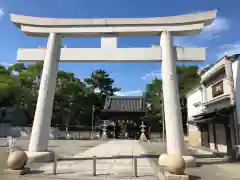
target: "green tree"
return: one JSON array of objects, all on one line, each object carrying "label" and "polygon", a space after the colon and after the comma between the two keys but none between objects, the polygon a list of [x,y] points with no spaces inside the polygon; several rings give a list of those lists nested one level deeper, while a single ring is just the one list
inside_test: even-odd
[{"label": "green tree", "polygon": [[92,73],[90,78],[86,78],[85,81],[89,88],[93,91],[101,95],[106,96],[111,96],[115,94],[113,93],[120,91],[120,89],[115,87],[113,87],[114,81],[112,78],[110,78],[108,73],[103,70],[99,69]]},{"label": "green tree", "polygon": [[152,118],[156,119],[156,117],[159,121],[159,119],[162,115],[162,109],[161,102],[163,101],[162,92],[162,80],[161,80],[157,78],[153,79],[151,83],[147,84],[146,88],[146,92],[145,96],[148,103],[149,102],[151,106],[150,107],[149,111],[152,116]]},{"label": "green tree", "polygon": [[114,80],[111,78],[110,78],[108,73],[103,70],[99,69],[98,69],[91,74],[90,78],[87,78],[84,80],[90,90],[89,98],[90,98],[89,102],[93,104],[90,106],[95,105],[95,113],[98,118],[98,116],[99,114],[104,105],[106,97],[114,95],[114,93],[120,91],[120,88],[118,88],[114,87]]},{"label": "green tree", "polygon": [[24,112],[28,119],[28,124],[32,124],[33,122],[34,114],[37,101],[38,92],[40,84],[42,69],[42,63],[38,63],[32,64],[26,67],[22,64],[18,63],[8,68],[11,72],[13,76],[17,79],[21,87],[21,91],[18,93],[19,97],[18,105]]},{"label": "green tree", "polygon": [[[184,131],[186,132],[187,111],[186,106],[186,100],[184,95],[191,89],[195,86],[200,83],[200,78],[197,72],[198,72],[198,67],[194,66],[177,66],[177,71],[179,87],[180,99],[179,99],[181,107],[183,122]],[[162,80],[157,78],[152,80],[152,82],[146,85],[146,99],[147,103],[151,104],[151,109],[149,110],[147,118],[153,123],[160,122],[161,125],[162,121],[162,109],[163,105],[162,88]]]},{"label": "green tree", "polygon": [[52,124],[59,124],[65,127],[65,130],[67,134],[68,132],[68,126],[72,124],[78,124],[83,123],[82,120],[81,116],[85,113],[85,106],[84,102],[87,90],[86,89],[86,85],[82,82],[78,78],[74,77],[74,74],[69,72],[59,71],[58,73],[57,80],[56,91],[55,95],[53,113],[53,117]]},{"label": "green tree", "polygon": [[[12,76],[11,71],[3,66],[0,66],[0,103],[1,121],[8,121],[7,118],[9,113],[7,112],[11,111],[11,114],[15,114],[13,112],[18,109],[19,101],[21,97],[19,93],[20,91],[21,93],[21,88],[20,84],[18,80],[15,76]],[[13,121],[17,122],[17,121],[22,118],[18,117],[20,118]],[[12,123],[14,122],[9,122]]]},{"label": "green tree", "polygon": [[[120,89],[113,87],[114,80],[109,77],[109,74],[102,70],[94,71],[91,76],[83,81],[76,77],[75,77],[73,73],[59,70],[58,72],[54,102],[52,120],[52,125],[60,124],[67,132],[69,125],[91,125],[92,105],[96,105],[96,114],[99,113],[102,108],[105,101],[105,97],[113,94]],[[22,63],[18,63],[6,68],[0,65],[0,113],[0,120],[6,118],[11,119],[11,124],[25,124],[25,122],[30,126],[33,122],[34,116],[40,84],[42,72],[43,63],[37,63],[26,66]],[[19,118],[21,113],[25,115],[25,121],[23,118]]]}]

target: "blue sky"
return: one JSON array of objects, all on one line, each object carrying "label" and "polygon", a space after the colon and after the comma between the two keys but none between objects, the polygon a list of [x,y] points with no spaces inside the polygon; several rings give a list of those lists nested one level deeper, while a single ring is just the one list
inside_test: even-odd
[{"label": "blue sky", "polygon": [[[123,18],[134,17],[157,17],[184,14],[218,9],[217,18],[213,24],[209,26],[199,35],[178,38],[174,38],[174,43],[186,47],[207,47],[207,59],[205,62],[196,64],[199,66],[204,66],[216,62],[222,56],[226,54],[230,55],[234,53],[240,53],[240,25],[239,21],[240,17],[239,8],[239,0],[223,1],[225,0],[165,0],[167,1],[159,0],[0,0],[0,37],[2,45],[0,49],[0,63],[7,66],[16,62],[17,48],[34,48],[46,45],[46,39],[42,38],[28,37],[23,34],[16,26],[12,24],[9,17],[9,13],[15,13],[32,16],[72,18],[110,18],[119,17]],[[115,80],[115,85],[123,90],[118,94],[125,95],[139,95],[145,88],[146,84],[150,82],[155,77],[159,77],[161,72],[161,63],[147,63],[61,63],[59,68],[66,71],[73,72],[80,78],[88,77],[92,71],[100,68],[106,70]],[[119,47],[148,47],[159,44],[159,37],[121,37],[119,40]],[[100,38],[67,38],[62,42],[69,47],[100,47]]]}]

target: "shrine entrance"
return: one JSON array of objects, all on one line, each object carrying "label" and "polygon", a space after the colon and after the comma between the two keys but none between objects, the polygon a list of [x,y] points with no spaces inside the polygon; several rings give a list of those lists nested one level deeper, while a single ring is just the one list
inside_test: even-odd
[{"label": "shrine entrance", "polygon": [[[11,14],[11,19],[27,36],[48,37],[47,49],[39,48],[25,49],[19,48],[17,57],[18,61],[27,62],[33,62],[44,61],[41,81],[30,142],[28,152],[30,156],[39,156],[49,154],[48,147],[49,132],[50,128],[54,95],[56,83],[58,66],[58,62],[114,62],[118,61],[123,62],[162,62],[162,73],[164,105],[164,112],[166,132],[167,148],[167,154],[182,156],[188,165],[189,158],[192,162],[194,158],[190,156],[185,156],[185,147],[181,113],[179,92],[177,79],[176,66],[176,61],[203,61],[206,59],[205,54],[205,48],[185,48],[177,46],[175,47],[173,41],[173,36],[181,36],[199,34],[205,26],[209,25],[214,21],[217,12],[214,10],[200,13],[166,17],[144,18],[113,18],[91,19],[69,19],[47,18],[35,17]],[[118,48],[118,36],[159,36],[159,46],[144,48]],[[65,37],[101,37],[101,48],[61,48],[61,40]],[[160,161],[165,163],[165,160]]]},{"label": "shrine entrance", "polygon": [[107,134],[109,138],[124,139],[138,139],[140,135],[140,127],[141,123],[144,119],[144,117],[146,113],[145,101],[144,97],[140,96],[111,96],[106,98],[105,104],[101,114],[101,118],[102,120],[107,122]]}]

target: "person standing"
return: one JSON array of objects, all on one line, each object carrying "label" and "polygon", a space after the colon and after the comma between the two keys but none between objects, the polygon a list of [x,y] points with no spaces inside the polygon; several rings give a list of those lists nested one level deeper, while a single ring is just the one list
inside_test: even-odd
[{"label": "person standing", "polygon": [[128,121],[124,122],[124,135],[127,140],[128,136]]},{"label": "person standing", "polygon": [[116,122],[115,133],[115,138],[118,139],[119,138],[120,126],[118,121]]},{"label": "person standing", "polygon": [[137,134],[138,128],[136,122],[134,122],[133,125],[133,126],[134,139],[137,139]]},{"label": "person standing", "polygon": [[149,142],[151,138],[151,128],[149,124],[148,126],[148,138]]}]

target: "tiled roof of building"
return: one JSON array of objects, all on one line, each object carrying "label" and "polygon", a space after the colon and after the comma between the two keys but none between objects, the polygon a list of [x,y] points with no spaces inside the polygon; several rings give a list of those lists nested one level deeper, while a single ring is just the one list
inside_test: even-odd
[{"label": "tiled roof of building", "polygon": [[101,111],[106,112],[145,112],[144,97],[140,96],[110,96],[106,98],[104,109]]}]

